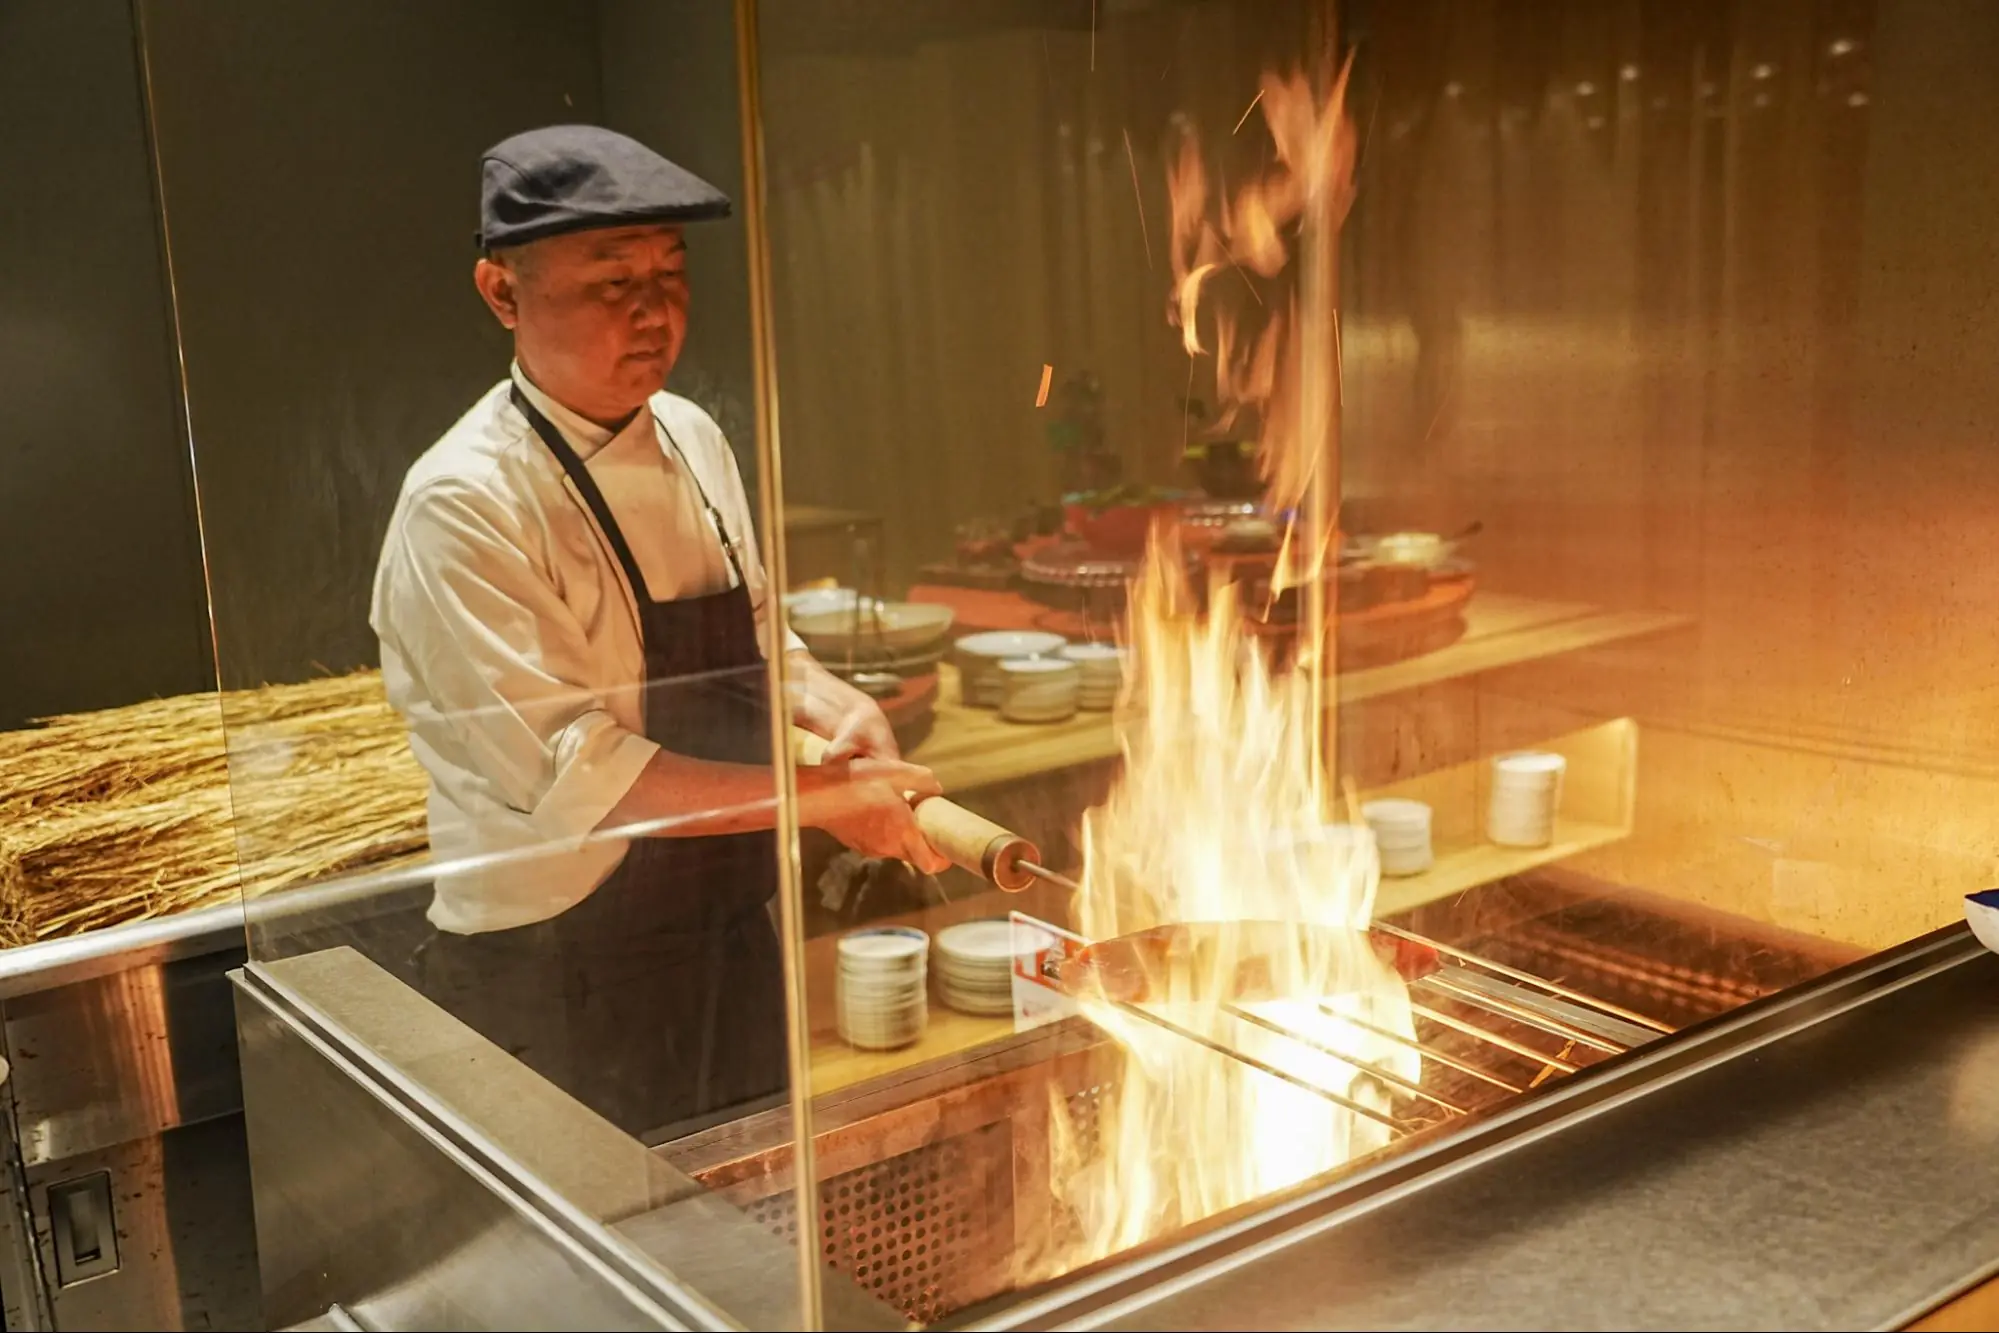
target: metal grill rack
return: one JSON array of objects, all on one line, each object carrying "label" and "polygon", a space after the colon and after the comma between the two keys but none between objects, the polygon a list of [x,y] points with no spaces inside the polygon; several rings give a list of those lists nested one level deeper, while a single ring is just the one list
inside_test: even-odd
[{"label": "metal grill rack", "polygon": [[[1299,1032],[1241,1005],[1223,1005],[1224,1031],[1198,1031],[1141,1003],[1109,1002],[1119,1011],[1384,1125],[1399,1135],[1428,1129],[1445,1120],[1487,1109],[1504,1099],[1671,1032],[1669,1024],[1556,982],[1392,925],[1377,923],[1373,929],[1435,952],[1439,966],[1408,981],[1416,1034],[1400,1033],[1319,1005],[1322,1011],[1348,1027],[1418,1052],[1431,1074],[1418,1081],[1357,1053],[1329,1044],[1324,1032]],[[1387,1094],[1388,1110],[1317,1083],[1245,1049],[1224,1030],[1230,1025],[1267,1034],[1340,1061]]]}]

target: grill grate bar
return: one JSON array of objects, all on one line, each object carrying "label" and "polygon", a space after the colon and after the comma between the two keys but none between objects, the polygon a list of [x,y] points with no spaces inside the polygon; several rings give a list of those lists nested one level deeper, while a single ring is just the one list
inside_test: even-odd
[{"label": "grill grate bar", "polygon": [[[1245,1009],[1231,1005],[1224,1010],[1232,1017],[1283,1037],[1353,1066],[1363,1074],[1389,1085],[1392,1092],[1398,1090],[1430,1102],[1448,1112],[1457,1115],[1467,1114],[1466,1109],[1394,1071],[1330,1046]],[[1349,1022],[1343,1015],[1334,1015]]]},{"label": "grill grate bar", "polygon": [[1379,1037],[1404,1045],[1419,1052],[1427,1059],[1454,1071],[1480,1081],[1511,1095],[1518,1095],[1527,1090],[1523,1087],[1418,1040],[1351,1016],[1341,1016],[1345,1022]]},{"label": "grill grate bar", "polygon": [[1535,975],[1431,939],[1385,922],[1374,922],[1370,928],[1437,951],[1456,960],[1634,1024],[1664,1035],[1670,1035],[1675,1029],[1661,1021]]},{"label": "grill grate bar", "polygon": [[1440,1011],[1413,1000],[1410,1007],[1415,1014],[1443,1026],[1537,1063],[1549,1065],[1566,1074],[1578,1072],[1579,1067],[1555,1055],[1550,1054]]},{"label": "grill grate bar", "polygon": [[1564,1040],[1578,1043],[1608,1054],[1620,1054],[1629,1048],[1553,1017],[1457,983],[1446,977],[1434,975],[1420,979],[1419,984],[1443,992],[1463,1004],[1485,1009]]},{"label": "grill grate bar", "polygon": [[1410,1127],[1391,1116],[1365,1104],[1299,1077],[1228,1045],[1202,1035],[1131,1003],[1112,1001],[1114,1007],[1214,1052],[1235,1060],[1251,1068],[1318,1096],[1395,1130],[1406,1132]]}]

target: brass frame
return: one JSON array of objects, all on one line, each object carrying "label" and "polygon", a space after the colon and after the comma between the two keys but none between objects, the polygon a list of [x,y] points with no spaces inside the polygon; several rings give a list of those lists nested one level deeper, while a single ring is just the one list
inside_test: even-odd
[{"label": "brass frame", "polygon": [[[735,0],[735,21],[744,178],[741,200],[746,239],[756,421],[756,454],[760,518],[765,535],[766,584],[779,598],[787,585],[776,356],[770,297],[770,265],[759,88],[758,11],[756,0]],[[787,695],[784,617],[779,613],[764,618],[765,653],[772,672],[771,749],[776,782],[776,832],[781,852],[779,871],[779,924],[785,976],[788,1064],[798,1217],[815,1216],[817,1191],[811,1104],[810,1017],[804,982],[804,921],[793,760]],[[815,1247],[802,1234],[797,1249],[800,1312],[808,1330],[824,1326],[821,1272]]]}]

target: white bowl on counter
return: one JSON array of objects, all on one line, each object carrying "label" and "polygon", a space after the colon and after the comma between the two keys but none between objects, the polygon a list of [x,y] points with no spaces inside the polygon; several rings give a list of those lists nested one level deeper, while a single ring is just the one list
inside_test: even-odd
[{"label": "white bowl on counter", "polygon": [[1058,651],[1060,657],[1076,664],[1080,671],[1078,704],[1082,709],[1094,711],[1108,711],[1114,707],[1124,680],[1126,656],[1124,650],[1114,645],[1099,643],[1069,644]]},{"label": "white bowl on counter", "polygon": [[1002,680],[1001,714],[1008,721],[1024,723],[1043,723],[1061,721],[1074,716],[1078,709],[1081,673],[1076,664],[1057,657],[1007,659],[998,665]]},{"label": "white bowl on counter", "polygon": [[784,595],[783,605],[787,614],[792,617],[814,615],[826,612],[842,611],[852,613],[858,605],[869,607],[880,607],[880,599],[869,598],[864,601],[855,589],[840,587],[823,587],[797,591]]},{"label": "white bowl on counter", "polygon": [[1062,635],[1038,631],[987,631],[966,636],[956,641],[955,652],[960,673],[963,702],[972,706],[998,708],[1004,700],[1005,678],[999,667],[1004,661],[1046,657],[1055,654],[1068,643]]},{"label": "white bowl on counter", "polygon": [[822,660],[836,659],[852,653],[905,654],[942,640],[948,634],[955,616],[950,607],[927,603],[889,602],[791,615],[788,624]]}]

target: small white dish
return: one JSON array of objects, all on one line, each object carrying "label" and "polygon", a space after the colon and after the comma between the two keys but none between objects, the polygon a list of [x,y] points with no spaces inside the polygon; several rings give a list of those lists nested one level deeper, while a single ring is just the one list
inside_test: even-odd
[{"label": "small white dish", "polygon": [[842,962],[876,966],[921,959],[928,949],[930,939],[923,931],[909,927],[877,927],[853,932],[841,938],[838,945],[838,953]]},{"label": "small white dish", "polygon": [[909,653],[945,638],[955,618],[952,608],[931,603],[891,602],[852,608],[790,613],[789,626],[821,657],[836,657],[851,651],[878,651],[892,654]]},{"label": "small white dish", "polygon": [[1362,803],[1361,812],[1366,822],[1378,832],[1382,829],[1418,828],[1427,830],[1431,826],[1433,818],[1432,807],[1426,803],[1405,798],[1379,798]]},{"label": "small white dish", "polygon": [[1123,676],[1125,655],[1122,649],[1110,644],[1094,643],[1068,644],[1059,650],[1058,656],[1077,665],[1085,680],[1118,680]]},{"label": "small white dish", "polygon": [[1030,956],[1055,945],[1055,937],[1045,930],[999,918],[964,922],[939,932],[936,943],[941,957],[982,962],[996,962],[1008,968],[1015,957]]},{"label": "small white dish", "polygon": [[988,631],[965,636],[955,643],[955,655],[961,675],[961,688],[964,701],[971,706],[999,708],[1004,697],[1004,677],[999,670],[1000,663],[1007,660],[1044,657],[1054,654],[1066,645],[1067,640],[1060,635],[1034,631]]},{"label": "small white dish", "polygon": [[1558,753],[1522,751],[1497,756],[1492,762],[1492,771],[1495,784],[1537,787],[1559,782],[1566,768],[1566,758]]},{"label": "small white dish", "polygon": [[1074,663],[1053,657],[1002,660],[998,668],[1003,681],[1001,704],[1002,717],[1014,722],[1047,722],[1064,720],[1075,713],[1079,701],[1078,670]]},{"label": "small white dish", "polygon": [[879,599],[870,598],[863,601],[856,590],[844,587],[829,587],[802,590],[790,593],[783,598],[783,606],[790,617],[808,616],[826,612],[853,612],[858,604],[864,607],[880,607]]},{"label": "small white dish", "polygon": [[1061,635],[1035,631],[988,631],[968,635],[957,640],[956,648],[962,655],[996,662],[1010,659],[1047,656],[1062,648],[1068,642]]},{"label": "small white dish", "polygon": [[1989,889],[1965,896],[1965,917],[1974,934],[1988,950],[1999,953],[1999,889]]}]

